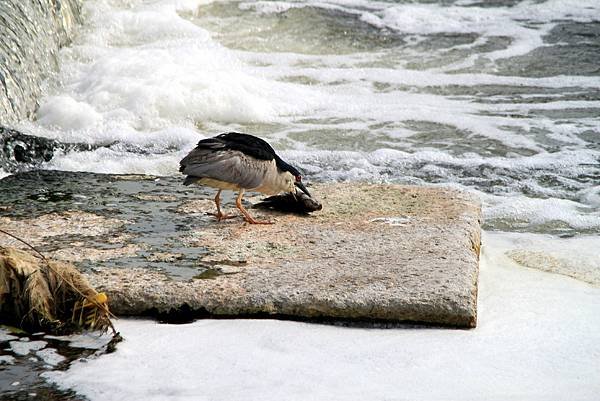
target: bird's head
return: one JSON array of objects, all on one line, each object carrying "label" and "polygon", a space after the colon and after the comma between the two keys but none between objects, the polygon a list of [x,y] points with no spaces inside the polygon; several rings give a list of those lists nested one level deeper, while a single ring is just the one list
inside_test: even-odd
[{"label": "bird's head", "polygon": [[297,169],[290,165],[284,162],[280,159],[278,163],[279,168],[286,172],[286,182],[288,185],[288,192],[295,193],[295,188],[299,188],[303,192],[310,197],[312,197],[303,183],[301,173]]},{"label": "bird's head", "polygon": [[302,182],[302,178],[300,174],[299,174],[295,176],[294,177],[294,181],[293,185],[298,188],[303,192],[310,197],[312,197],[311,196],[304,184]]}]

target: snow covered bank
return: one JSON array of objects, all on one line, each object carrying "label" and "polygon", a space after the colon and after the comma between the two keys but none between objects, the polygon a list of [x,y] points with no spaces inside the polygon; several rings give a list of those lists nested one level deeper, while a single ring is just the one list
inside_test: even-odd
[{"label": "snow covered bank", "polygon": [[377,329],[348,328],[280,321],[256,320],[206,320],[184,325],[164,325],[142,320],[119,320],[118,327],[125,339],[116,352],[85,363],[76,363],[67,372],[52,372],[46,376],[61,387],[74,389],[92,400],[295,400],[458,400],[595,400],[600,392],[600,380],[597,369],[600,352],[600,289],[569,278],[519,267],[504,255],[506,241],[500,234],[485,235],[480,281],[479,327],[470,331],[419,328]]}]

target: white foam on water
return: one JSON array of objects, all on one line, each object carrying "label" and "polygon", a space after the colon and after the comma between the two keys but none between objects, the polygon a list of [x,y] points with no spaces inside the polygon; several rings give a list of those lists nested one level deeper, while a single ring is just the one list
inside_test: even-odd
[{"label": "white foam on water", "polygon": [[533,268],[567,276],[589,283],[600,288],[600,254],[598,250],[600,246],[600,236],[594,235],[584,235],[562,238],[545,234],[517,233],[488,233],[493,240],[501,249],[505,249],[504,254],[523,267]]},{"label": "white foam on water", "polygon": [[[23,124],[23,128],[36,134],[62,140],[75,140],[97,143],[112,141],[134,142],[162,128],[193,130],[196,122],[246,123],[293,122],[296,117],[316,115],[323,118],[336,115],[365,120],[385,118],[389,120],[424,119],[436,122],[456,124],[457,128],[468,130],[518,146],[536,150],[536,144],[526,137],[500,129],[501,125],[514,125],[518,123],[507,118],[489,117],[477,115],[490,107],[475,106],[470,100],[452,100],[439,96],[406,93],[376,94],[370,86],[374,82],[417,85],[482,84],[504,84],[554,86],[571,85],[598,86],[599,77],[558,77],[551,79],[525,79],[472,74],[452,75],[397,69],[319,69],[287,68],[279,64],[270,74],[268,67],[249,66],[245,62],[246,53],[226,49],[212,39],[210,33],[179,15],[178,11],[195,9],[201,1],[143,3],[134,1],[125,9],[106,1],[85,3],[88,21],[84,30],[72,46],[62,51],[62,70],[57,80],[61,85],[57,93],[42,100],[38,114],[37,124]],[[322,82],[348,80],[351,84],[340,88],[316,87],[282,82],[278,79],[289,72],[311,76]],[[278,55],[259,56],[263,61]],[[363,1],[355,4],[364,8]]]},{"label": "white foam on water", "polygon": [[239,6],[240,10],[253,10],[262,14],[282,13],[288,11],[293,8],[299,8],[303,6],[302,4],[296,4],[287,2],[277,1],[256,1],[251,3],[247,2],[240,3]]},{"label": "white foam on water", "polygon": [[66,96],[49,96],[39,108],[37,122],[43,126],[51,128],[66,130],[79,130],[87,128],[97,128],[102,118],[102,116],[88,103],[77,101],[70,97]]},{"label": "white foam on water", "polygon": [[196,122],[207,121],[228,122],[267,122],[277,120],[279,115],[296,113],[305,107],[301,88],[296,85],[274,82],[246,73],[243,65],[232,52],[212,40],[208,32],[179,15],[178,11],[196,8],[202,2],[130,2],[128,9],[101,0],[84,4],[88,19],[85,27],[72,46],[61,51],[62,67],[56,82],[60,83],[55,94],[42,99],[35,124],[22,123],[23,129],[37,134],[63,140],[78,138],[82,141],[99,142],[110,140],[135,141],[151,132],[164,128],[192,129]]},{"label": "white foam on water", "polygon": [[97,173],[116,174],[137,174],[162,175],[172,175],[177,173],[178,169],[178,162],[185,156],[184,152],[171,153],[167,154],[158,154],[147,155],[122,151],[114,150],[106,148],[101,148],[96,150],[87,152],[73,152],[61,157],[54,159],[46,165],[46,168],[67,171],[89,171]]},{"label": "white foam on water", "polygon": [[588,205],[598,208],[600,208],[600,185],[595,185],[597,186],[592,186],[582,190],[579,193],[579,197],[581,202]]},{"label": "white foam on water", "polygon": [[[262,1],[241,3],[240,8],[244,10],[254,10],[262,14],[284,13],[293,8],[311,7],[345,12],[346,14],[359,16],[362,21],[381,29],[390,29],[397,32],[416,35],[449,34],[477,34],[481,37],[470,45],[459,45],[463,47],[483,44],[487,38],[497,36],[511,37],[511,42],[506,48],[482,53],[485,58],[495,60],[527,54],[533,50],[544,45],[543,37],[561,20],[588,22],[600,20],[600,6],[597,1],[591,0],[580,1],[576,0],[550,0],[543,2],[524,1],[512,7],[481,7],[468,2],[457,2],[451,5],[407,3],[397,5],[393,2],[339,1],[269,2]],[[441,69],[450,70],[472,66],[482,54],[471,56],[467,59]]]},{"label": "white foam on water", "polygon": [[[526,54],[544,44],[543,38],[559,19],[567,19],[582,22],[597,21],[600,9],[597,2],[589,1],[584,3],[573,1],[555,1],[541,3],[523,2],[513,7],[478,7],[470,4],[466,7],[459,3],[449,5],[408,3],[397,5],[393,3],[371,2],[363,2],[312,1],[295,3],[279,2],[272,3],[268,2],[242,3],[240,9],[253,9],[261,13],[283,13],[292,8],[313,7],[342,11],[351,15],[359,15],[361,20],[378,28],[385,28],[408,34],[424,35],[454,33],[477,33],[483,37],[470,45],[459,45],[463,47],[485,43],[485,38],[495,36],[508,36],[513,40],[507,48],[485,53],[486,58],[493,60]],[[481,55],[476,55],[445,69],[463,68],[471,65]]]},{"label": "white foam on water", "polygon": [[50,348],[45,348],[36,352],[35,355],[42,360],[45,364],[53,367],[65,361],[67,359],[58,353],[56,349]]},{"label": "white foam on water", "polygon": [[[328,174],[338,172],[342,175],[349,165],[356,167],[363,167],[368,171],[378,171],[373,178],[378,179],[380,169],[387,168],[400,168],[416,164],[440,164],[461,169],[492,167],[498,169],[510,170],[515,173],[520,172],[524,174],[537,170],[553,170],[560,169],[563,174],[571,173],[575,175],[584,172],[587,165],[597,165],[598,152],[593,150],[584,151],[567,149],[552,153],[540,153],[529,156],[499,157],[484,157],[473,153],[456,156],[436,150],[428,150],[409,152],[391,149],[380,149],[372,152],[315,150],[282,152],[290,159],[304,164],[313,174],[322,171]],[[335,174],[330,180],[336,180]],[[327,180],[325,176],[319,178]]]},{"label": "white foam on water", "polygon": [[18,341],[9,341],[10,348],[12,352],[18,355],[24,356],[29,354],[33,351],[37,351],[43,349],[48,343],[44,341],[29,341],[29,339],[23,338]]},{"label": "white foam on water", "polygon": [[13,356],[7,355],[0,355],[0,365],[12,365],[15,363],[15,359]]},{"label": "white foam on water", "polygon": [[595,400],[600,390],[600,382],[597,378],[597,356],[600,352],[600,290],[575,280],[518,266],[507,257],[503,234],[485,234],[483,240],[477,329],[469,330],[424,328],[364,329],[270,320],[205,320],[183,325],[163,325],[143,320],[119,320],[118,329],[125,338],[115,352],[83,363],[76,362],[65,372],[47,372],[43,376],[63,389],[72,389],[94,401],[109,397],[116,400],[245,400],[250,399],[285,400],[365,400],[407,399],[414,400],[504,400],[509,399],[546,400]]},{"label": "white foam on water", "polygon": [[[171,149],[188,149],[199,137],[195,124],[209,127],[201,134],[207,135],[212,127],[230,124],[279,123],[295,128],[308,126],[298,122],[307,117],[321,120],[347,118],[365,126],[393,121],[420,120],[449,125],[459,130],[497,140],[508,146],[540,151],[540,145],[532,136],[517,134],[506,128],[529,130],[533,128],[555,129],[558,125],[543,119],[526,120],[510,118],[510,111],[528,112],[536,106],[510,104],[490,105],[477,104],[469,98],[461,99],[399,91],[379,93],[372,89],[375,82],[399,85],[429,86],[436,85],[529,85],[543,87],[584,86],[600,86],[600,77],[557,77],[536,79],[475,74],[447,74],[398,68],[343,68],[327,67],[328,61],[349,62],[349,57],[331,56],[312,58],[313,62],[326,63],[321,69],[297,66],[304,56],[288,54],[262,54],[229,50],[213,40],[209,32],[180,15],[180,11],[202,13],[201,1],[128,2],[125,8],[122,3],[99,0],[85,4],[88,20],[82,33],[71,47],[62,51],[62,70],[56,81],[60,83],[54,94],[42,100],[36,124],[22,124],[26,131],[64,141],[109,144],[116,141],[143,147],[145,151],[162,154]],[[175,168],[160,170],[164,158],[159,155],[156,160],[143,156],[124,157],[120,165],[117,157],[128,153],[98,151],[95,155],[107,157],[106,163],[98,165],[93,154],[61,156],[54,160],[48,167],[101,172],[142,172],[145,164],[150,165],[151,173],[172,173]],[[484,13],[517,13],[509,8],[489,8],[477,17],[478,7],[450,7],[435,5],[394,5],[389,2],[290,2],[290,7],[330,7],[359,12],[390,12],[404,8],[426,10],[450,21],[458,10],[466,9],[466,18],[473,20],[471,25],[489,25]],[[284,82],[280,79],[289,74],[307,75],[321,83],[311,86]],[[540,108],[597,107],[600,102],[573,103],[558,101]],[[273,7],[284,10],[287,3],[260,3],[251,4],[241,3],[242,8]],[[572,144],[573,135],[571,130],[564,134],[556,133],[558,139]],[[342,80],[349,83],[333,86],[326,84]],[[259,60],[261,65],[251,65],[252,58]],[[83,156],[92,157],[87,166]],[[599,122],[587,124],[597,128]],[[496,115],[483,115],[491,111]]]},{"label": "white foam on water", "polygon": [[480,33],[484,38],[501,34],[512,38],[512,42],[507,48],[471,56],[464,60],[441,69],[444,70],[453,70],[472,66],[476,60],[482,57],[492,60],[497,60],[526,54],[543,45],[543,38],[555,24],[551,23],[533,28],[524,26],[515,20],[522,18],[526,10],[514,11],[507,8],[454,7],[443,7],[436,5],[417,5],[410,7],[402,7],[393,8],[386,12],[383,20],[386,25],[396,30],[412,33],[427,34],[451,32],[456,33]]},{"label": "white foam on water", "polygon": [[18,339],[18,337],[10,334],[9,335],[9,331],[3,328],[0,328],[0,343]]},{"label": "white foam on water", "polygon": [[400,32],[416,34],[455,33],[486,33],[494,30],[498,33],[498,24],[503,24],[509,30],[505,34],[511,35],[513,24],[506,24],[506,20],[510,18],[510,10],[506,8],[493,8],[446,6],[435,4],[422,4],[406,3],[408,4],[394,5],[381,11],[380,26],[384,26]]},{"label": "white foam on water", "polygon": [[[378,82],[419,87],[457,85],[470,87],[484,85],[528,86],[540,88],[594,88],[600,85],[600,76],[582,76],[560,75],[549,77],[528,77],[496,75],[484,73],[454,73],[450,74],[433,70],[421,70],[407,69],[397,65],[392,68],[371,67],[364,64],[366,55],[339,55],[317,56],[301,54],[281,53],[237,52],[238,57],[249,63],[260,63],[254,68],[264,74],[274,77],[284,77],[288,75],[303,75],[328,84],[341,80],[356,83],[369,83]],[[316,64],[319,68],[312,66],[306,67],[305,64]]]},{"label": "white foam on water", "polygon": [[528,228],[534,226],[540,226],[553,222],[563,222],[573,229],[582,230],[600,229],[600,212],[596,208],[590,207],[574,201],[554,198],[544,199],[521,196],[508,197],[504,196],[485,196],[486,201],[490,202],[484,211],[485,220],[491,223],[496,220],[502,220],[508,223],[514,228]]},{"label": "white foam on water", "polygon": [[49,335],[44,336],[44,338],[68,342],[70,347],[99,350],[106,346],[110,342],[112,338],[111,334],[99,332],[86,332],[79,334],[74,334],[61,336]]},{"label": "white foam on water", "polygon": [[543,103],[526,104],[504,103],[496,103],[486,106],[490,109],[503,110],[517,110],[521,111],[544,110],[558,110],[581,109],[589,108],[592,109],[596,109],[600,108],[600,101],[564,101],[559,100],[555,101],[550,101]]}]

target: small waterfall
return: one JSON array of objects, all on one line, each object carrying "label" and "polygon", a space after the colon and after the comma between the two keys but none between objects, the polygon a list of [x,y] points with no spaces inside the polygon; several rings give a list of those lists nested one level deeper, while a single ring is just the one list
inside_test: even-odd
[{"label": "small waterfall", "polygon": [[57,66],[57,55],[59,48],[70,41],[80,17],[82,0],[0,0],[0,126],[9,125],[24,118],[31,118],[36,109],[40,91],[40,84]]}]

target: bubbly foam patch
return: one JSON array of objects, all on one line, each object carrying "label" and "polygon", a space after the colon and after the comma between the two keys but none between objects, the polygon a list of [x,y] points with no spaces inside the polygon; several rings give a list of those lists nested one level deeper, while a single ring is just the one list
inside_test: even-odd
[{"label": "bubbly foam patch", "polygon": [[[544,2],[535,2],[523,1],[512,7],[480,7],[481,3],[459,2],[450,5],[409,3],[399,4],[392,2],[338,1],[274,2],[245,2],[240,4],[240,8],[244,10],[253,9],[262,14],[284,13],[293,8],[313,7],[336,11],[357,16],[363,21],[379,29],[387,29],[405,34],[420,35],[445,34],[479,34],[482,40],[475,41],[473,45],[485,44],[488,38],[502,36],[511,38],[511,43],[507,48],[484,53],[485,58],[495,60],[526,54],[543,45],[543,38],[559,20],[570,20],[580,22],[600,21],[600,4],[594,0],[576,1],[549,0]],[[473,65],[480,56],[476,55],[447,67],[448,70],[463,68]]]},{"label": "bubbly foam patch", "polygon": [[98,173],[113,174],[144,174],[155,175],[176,174],[178,169],[178,161],[184,157],[186,153],[180,152],[175,154],[155,155],[150,156],[136,153],[126,152],[115,150],[108,148],[102,148],[94,151],[71,153],[55,160],[47,165],[48,168],[67,171],[80,171],[84,170]]},{"label": "bubbly foam patch", "polygon": [[600,237],[594,235],[560,238],[552,235],[524,233],[488,233],[487,237],[503,251],[504,255],[520,266],[544,271],[569,277],[600,287],[600,258],[597,251],[600,247]]},{"label": "bubbly foam patch", "polygon": [[67,96],[49,96],[40,107],[37,113],[37,120],[39,124],[47,128],[53,129],[72,130],[81,130],[94,128],[101,123],[102,117],[91,105],[85,102],[81,102]]},{"label": "bubbly foam patch", "polygon": [[44,336],[43,338],[68,342],[70,347],[87,349],[100,350],[108,345],[108,343],[112,340],[112,336],[108,333],[91,332],[87,332],[82,334],[74,334],[61,336],[49,335]]},{"label": "bubbly foam patch", "polygon": [[505,225],[513,229],[518,229],[526,231],[543,231],[551,228],[543,226],[554,226],[556,230],[560,231],[562,227],[567,233],[570,229],[581,230],[600,230],[600,214],[596,209],[571,200],[551,198],[550,199],[536,198],[516,195],[512,197],[484,196],[488,202],[484,215],[488,225]]},{"label": "bubbly foam patch", "polygon": [[37,118],[37,125],[24,124],[25,128],[42,135],[68,139],[79,136],[85,141],[96,141],[116,140],[129,142],[160,128],[178,126],[191,127],[196,121],[239,122],[274,121],[282,114],[295,113],[302,102],[291,102],[291,96],[303,99],[301,92],[295,86],[266,80],[245,71],[243,63],[230,51],[212,40],[208,32],[179,15],[178,10],[193,8],[191,1],[182,4],[132,2],[129,8],[122,9],[105,1],[85,4],[88,20],[85,28],[74,44],[62,52],[63,67],[57,81],[61,84],[56,90],[57,94],[42,99]]}]

